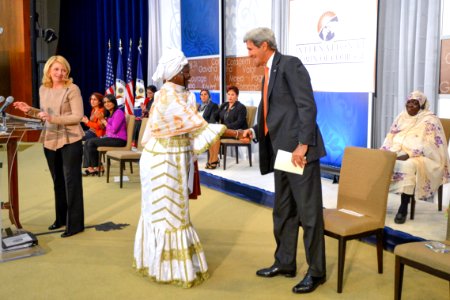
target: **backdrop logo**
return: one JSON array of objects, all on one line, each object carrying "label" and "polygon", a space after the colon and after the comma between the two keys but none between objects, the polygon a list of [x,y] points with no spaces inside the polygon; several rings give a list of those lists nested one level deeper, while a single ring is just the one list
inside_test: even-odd
[{"label": "backdrop logo", "polygon": [[318,22],[317,29],[320,39],[324,41],[328,41],[332,40],[335,36],[335,32],[337,28],[338,21],[338,17],[337,16],[334,12],[328,11],[327,11],[320,17]]},{"label": "backdrop logo", "polygon": [[296,44],[297,55],[305,65],[309,65],[355,63],[360,63],[365,61],[365,54],[364,50],[366,47],[366,38],[356,36],[352,38],[347,38],[352,36],[352,33],[342,32],[339,31],[339,26],[337,14],[331,11],[327,11],[322,14],[317,23],[317,32],[320,39],[318,42],[310,42]]}]

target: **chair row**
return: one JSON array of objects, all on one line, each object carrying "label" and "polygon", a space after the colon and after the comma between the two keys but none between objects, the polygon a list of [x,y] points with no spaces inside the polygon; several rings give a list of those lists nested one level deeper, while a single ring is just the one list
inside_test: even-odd
[{"label": "chair row", "polygon": [[[378,273],[383,273],[383,235],[390,182],[396,158],[395,153],[380,150],[355,147],[347,147],[344,152],[340,174],[336,209],[324,209],[325,235],[338,239],[338,269],[337,292],[342,294],[346,246],[346,241],[376,235],[376,245]],[[426,247],[428,242],[416,242],[397,246],[394,251],[396,256],[395,287],[395,298],[400,300],[401,294],[404,264],[450,281],[450,259],[443,257],[444,254],[435,252]],[[131,151],[131,145],[132,131],[134,127],[134,116],[127,116],[128,139],[126,147],[102,147],[98,148],[100,157],[106,155],[107,182],[109,182],[111,160],[119,161],[120,177],[120,189],[123,185],[123,171],[128,161],[132,172],[132,162],[138,162],[143,148],[141,142],[148,118],[143,119],[139,136],[138,151]],[[234,140],[222,139],[223,147],[233,146],[237,147],[244,146],[249,147],[249,157],[251,166],[251,147],[244,143],[240,144]],[[250,107],[247,120],[249,124],[253,124],[256,108]],[[450,222],[447,231],[447,241],[442,241],[450,249]],[[224,151],[224,170],[226,163],[226,151]]]}]

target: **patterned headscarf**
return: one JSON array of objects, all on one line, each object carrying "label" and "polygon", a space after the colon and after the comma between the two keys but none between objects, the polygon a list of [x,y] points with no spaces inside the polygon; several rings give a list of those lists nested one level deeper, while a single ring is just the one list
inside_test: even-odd
[{"label": "patterned headscarf", "polygon": [[427,97],[424,93],[418,90],[414,90],[416,91],[411,92],[408,97],[407,100],[415,99],[415,100],[419,101],[420,106],[425,108],[426,109],[428,108],[428,104]]},{"label": "patterned headscarf", "polygon": [[188,64],[188,61],[182,51],[174,48],[167,48],[163,54],[160,59],[156,70],[152,77],[153,81],[166,80],[170,80],[182,70],[184,66]]}]

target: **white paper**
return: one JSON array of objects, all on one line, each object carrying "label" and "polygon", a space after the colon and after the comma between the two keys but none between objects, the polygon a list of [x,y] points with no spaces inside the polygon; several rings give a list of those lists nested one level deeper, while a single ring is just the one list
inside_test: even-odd
[{"label": "white paper", "polygon": [[450,253],[450,246],[447,245],[440,242],[432,241],[433,242],[426,243],[425,246],[430,249],[437,253]]},{"label": "white paper", "polygon": [[[122,179],[123,182],[127,182],[129,181],[129,177],[127,176],[123,176]],[[120,176],[114,176],[114,182],[120,182]]]},{"label": "white paper", "polygon": [[355,212],[355,211],[344,209],[339,209],[339,211],[344,213],[359,217],[365,216],[363,214]]},{"label": "white paper", "polygon": [[292,153],[279,149],[276,158],[274,168],[278,170],[284,171],[301,175],[303,175],[303,172],[304,168],[298,166],[294,166],[291,161],[292,157]]},{"label": "white paper", "polygon": [[4,243],[6,247],[11,247],[11,246],[23,244],[28,242],[32,242],[32,238],[27,234],[20,234],[20,235],[9,237],[3,239],[3,243]]}]

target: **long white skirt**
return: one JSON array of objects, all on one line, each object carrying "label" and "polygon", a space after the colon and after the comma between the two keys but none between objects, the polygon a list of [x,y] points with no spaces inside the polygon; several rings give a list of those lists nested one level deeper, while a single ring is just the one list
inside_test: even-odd
[{"label": "long white skirt", "polygon": [[186,288],[194,286],[208,278],[208,268],[203,249],[198,236],[190,220],[189,211],[189,202],[188,175],[194,148],[201,143],[205,149],[195,149],[196,151],[204,151],[212,143],[218,139],[224,127],[215,127],[212,131],[209,124],[209,129],[195,135],[185,135],[164,139],[152,139],[147,143],[140,160],[140,168],[142,191],[142,210],[135,238],[134,253],[134,267],[143,274],[149,277],[156,282],[176,284]]}]

